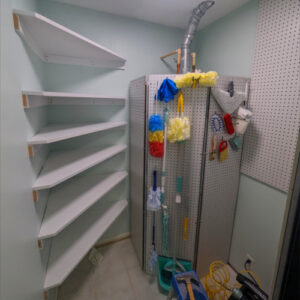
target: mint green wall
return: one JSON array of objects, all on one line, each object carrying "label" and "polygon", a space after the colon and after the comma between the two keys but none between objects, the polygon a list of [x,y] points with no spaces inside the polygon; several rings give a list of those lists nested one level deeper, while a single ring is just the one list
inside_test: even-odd
[{"label": "mint green wall", "polygon": [[[1,49],[0,72],[1,76],[0,131],[1,140],[0,171],[1,184],[0,191],[0,243],[1,247],[0,258],[0,299],[7,300],[41,300],[43,295],[44,268],[40,251],[37,246],[37,236],[40,228],[41,212],[38,206],[33,204],[31,187],[35,176],[27,154],[27,138],[32,135],[33,129],[28,123],[22,106],[21,89],[35,89],[39,90],[43,88],[43,65],[40,60],[27,49],[13,29],[12,14],[12,7],[30,10],[36,10],[38,1],[30,0],[17,1],[1,0],[0,28],[1,32]],[[40,108],[28,116],[34,118],[33,126],[41,126],[45,119],[45,110]]]},{"label": "mint green wall", "polygon": [[256,28],[258,5],[258,0],[252,0],[249,3],[221,19],[213,23],[199,32],[195,42],[198,48],[197,57],[197,67],[204,71],[215,70],[220,74],[225,75],[239,76],[246,77],[250,77],[251,73],[251,67],[254,54],[254,50],[256,33]]},{"label": "mint green wall", "polygon": [[[174,69],[170,68],[159,60],[160,55],[177,48],[182,38],[183,31],[112,15],[42,0],[1,0],[0,30],[1,46],[0,74],[1,78],[0,131],[1,144],[0,161],[1,168],[0,211],[0,300],[37,300],[42,298],[45,268],[44,262],[47,257],[47,251],[39,251],[36,238],[40,229],[44,200],[35,206],[32,200],[31,187],[35,179],[35,173],[27,155],[26,140],[41,126],[47,122],[74,122],[78,121],[128,119],[128,104],[123,108],[89,107],[61,108],[35,108],[25,113],[21,104],[21,90],[45,90],[102,94],[127,97],[130,80],[149,73],[173,73]],[[11,14],[12,8],[37,11],[87,36],[123,56],[128,60],[124,71],[108,70],[97,68],[48,64],[42,63],[36,55],[24,45],[21,39],[14,31]],[[88,144],[92,146],[112,143],[116,140],[120,143],[128,140],[128,132],[116,131],[110,134],[95,135],[82,139],[75,139],[69,142],[55,144],[52,149],[59,149]],[[129,218],[127,210],[118,220],[104,238],[129,231]],[[122,156],[103,164],[97,171],[106,172],[127,167],[128,161]],[[128,194],[128,182],[124,182],[107,199]]]},{"label": "mint green wall", "polygon": [[255,259],[254,272],[258,275],[265,290],[270,294],[272,287],[272,281],[274,274],[277,255],[286,202],[287,194],[282,192],[249,177],[245,175],[241,175],[236,215],[230,257],[230,261],[238,270],[241,269],[248,253]]},{"label": "mint green wall", "polygon": [[[153,24],[118,16],[50,1],[42,0],[40,8],[41,13],[59,23],[66,26],[112,50],[127,59],[125,71],[65,65],[48,64],[45,69],[45,89],[53,91],[92,93],[113,96],[128,97],[129,81],[143,75],[154,73],[174,73],[175,69],[165,64],[160,59],[161,55],[178,48],[184,32],[181,30]],[[90,107],[84,108],[80,107],[64,109],[50,108],[48,116],[49,122],[72,122],[106,120],[128,120],[128,103],[123,109],[117,108]],[[129,231],[129,217],[128,210],[119,217],[115,223],[102,238],[105,239]],[[117,133],[109,134],[104,137],[99,138],[99,144],[115,143],[114,136],[118,143],[128,142],[128,132],[123,136]],[[98,172],[128,167],[128,160],[126,157],[125,166],[118,160],[113,160],[108,164],[99,167]],[[73,143],[59,143],[56,148],[69,147]],[[98,141],[86,139],[92,145],[96,145]],[[175,62],[171,65],[175,68]]]},{"label": "mint green wall", "polygon": [[[242,174],[241,174],[239,191],[236,210],[236,214],[233,232],[230,257],[229,262],[238,270],[242,269],[248,252],[255,260],[254,270],[262,281],[263,287],[268,292],[270,292],[281,230],[281,226],[286,202],[286,194]],[[198,33],[196,42],[198,49],[198,63],[200,68],[205,71],[212,70],[217,70],[220,74],[238,76],[251,77],[251,67],[254,55],[257,17],[258,13],[258,0],[253,0],[244,6],[207,27]]]}]

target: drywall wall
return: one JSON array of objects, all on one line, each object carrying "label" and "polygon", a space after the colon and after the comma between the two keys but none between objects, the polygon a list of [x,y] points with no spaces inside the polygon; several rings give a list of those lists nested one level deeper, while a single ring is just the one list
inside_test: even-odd
[{"label": "drywall wall", "polygon": [[272,281],[274,274],[277,255],[287,195],[282,192],[242,174],[240,180],[240,184],[233,236],[230,257],[230,263],[238,270],[242,269],[247,253],[256,260],[253,267],[254,272],[258,275],[265,290],[270,294],[272,286]]},{"label": "drywall wall", "polygon": [[[236,214],[231,247],[231,251],[229,262],[238,270],[242,269],[247,253],[251,254],[255,258],[256,262],[254,266],[254,270],[261,280],[265,289],[269,292],[271,286],[281,229],[281,225],[286,201],[286,194],[257,181],[251,178],[241,174],[241,181],[236,210]],[[198,58],[197,62],[202,70],[207,71],[212,69],[217,71],[221,74],[228,75],[251,77],[251,70],[255,49],[256,29],[259,4],[256,0],[250,2],[244,6],[199,32],[197,36]]]},{"label": "drywall wall", "polygon": [[197,49],[197,67],[204,71],[216,70],[219,74],[246,77],[250,77],[251,73],[251,66],[253,61],[256,33],[256,29],[258,6],[258,0],[253,0],[242,7],[200,31],[197,35],[195,41],[195,46]]},{"label": "drywall wall", "polygon": [[[11,299],[37,300],[42,299],[47,251],[38,251],[36,238],[39,232],[43,209],[39,204],[35,206],[32,200],[31,187],[36,175],[36,166],[32,166],[27,154],[26,141],[47,120],[51,122],[72,122],[122,119],[127,120],[128,113],[127,102],[124,108],[85,107],[69,108],[36,108],[24,113],[21,102],[21,90],[46,90],[89,93],[127,97],[129,81],[145,73],[173,73],[174,69],[160,61],[159,56],[178,47],[183,35],[182,31],[161,26],[100,13],[89,10],[41,0],[1,0],[1,104],[0,108],[1,118],[0,130],[1,144],[0,162],[1,166],[0,239],[1,248],[0,257],[0,299],[6,300]],[[120,54],[128,59],[125,71],[94,68],[44,64],[22,41],[14,31],[11,13],[13,7],[31,11],[37,11],[87,36]],[[103,143],[127,142],[128,138],[127,132],[115,131],[111,134],[94,135],[81,139],[75,139],[67,143],[58,143],[52,147],[58,149],[84,145],[96,146]],[[104,239],[129,231],[128,210],[118,220],[107,233]],[[103,172],[127,168],[128,162],[123,156],[103,164],[99,170]],[[113,198],[125,196],[129,193],[127,181],[107,197],[108,202]],[[46,205],[46,200],[39,202]]]},{"label": "drywall wall", "polygon": [[[35,126],[40,126],[44,123],[45,109],[37,108],[31,115],[26,115],[22,107],[21,89],[43,89],[43,64],[23,43],[14,30],[12,19],[12,8],[17,8],[31,10],[36,10],[38,1],[30,0],[19,1],[1,0],[0,28],[1,32],[1,67],[0,71],[1,77],[0,129],[1,143],[0,170],[1,174],[0,203],[0,242],[1,246],[0,261],[0,299],[7,300],[13,299],[38,300],[43,298],[44,265],[42,261],[41,253],[38,248],[36,238],[40,228],[41,210],[33,204],[31,186],[35,178],[35,174],[28,158],[26,143],[27,138],[32,135]],[[27,121],[27,117],[34,117],[33,128]]]},{"label": "drywall wall", "polygon": [[[112,50],[127,59],[124,71],[65,65],[48,64],[45,69],[45,84],[47,90],[70,92],[93,93],[111,96],[128,97],[129,81],[145,74],[156,73],[175,73],[175,63],[169,60],[170,65],[163,63],[159,57],[163,54],[176,49],[180,44],[183,34],[182,30],[162,26],[104,13],[97,12],[92,10],[50,1],[40,1],[40,12],[51,19],[76,31]],[[58,110],[54,107],[49,110],[49,122],[79,121],[109,120],[128,120],[128,104],[123,108],[85,108],[81,107],[65,110]],[[129,218],[127,209],[117,220],[104,236],[104,239],[129,231]],[[128,130],[124,134],[115,132],[111,135],[107,135],[99,137],[99,143],[103,144],[117,141],[119,143],[128,142]],[[113,160],[97,169],[100,172],[122,168],[128,168],[128,158],[126,157],[125,165],[118,159]],[[54,147],[69,147],[73,143],[60,143]],[[86,139],[90,145],[96,145],[98,141]],[[129,193],[127,188],[125,195]]]}]

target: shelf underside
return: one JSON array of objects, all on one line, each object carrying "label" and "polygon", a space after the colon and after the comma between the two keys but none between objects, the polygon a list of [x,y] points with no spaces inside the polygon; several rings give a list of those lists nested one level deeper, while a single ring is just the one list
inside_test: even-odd
[{"label": "shelf underside", "polygon": [[64,140],[89,134],[112,129],[125,126],[127,122],[105,122],[103,123],[79,124],[65,124],[61,125],[52,124],[47,126],[43,128],[34,136],[28,140],[28,145],[36,145],[47,144]]},{"label": "shelf underside", "polygon": [[18,10],[13,11],[14,26],[16,31],[33,51],[45,62],[65,64],[81,65],[110,68],[120,68],[124,66],[126,60],[112,51],[85,37],[37,13]]},{"label": "shelf underside", "polygon": [[42,106],[53,105],[125,105],[125,98],[117,97],[112,97],[96,95],[89,94],[71,93],[54,92],[42,91],[22,91],[22,99],[24,108],[29,108]]},{"label": "shelf underside", "polygon": [[39,239],[43,239],[55,236],[86,211],[90,207],[102,198],[106,194],[127,177],[127,171],[121,171],[107,175],[101,175],[93,174],[82,176],[78,179],[72,180],[66,185],[51,191],[48,201],[47,208],[44,216],[39,235]]},{"label": "shelf underside", "polygon": [[125,150],[127,147],[125,144],[111,146],[100,150],[99,149],[81,148],[75,150],[67,151],[57,151],[51,152],[33,186],[34,191],[51,188],[66,180],[118,154]]},{"label": "shelf underside", "polygon": [[122,200],[115,203],[109,208],[99,217],[99,213],[97,211],[89,210],[64,231],[53,239],[49,261],[44,285],[44,289],[48,289],[53,288],[61,284],[93,246],[124,210],[128,204],[127,200]]}]

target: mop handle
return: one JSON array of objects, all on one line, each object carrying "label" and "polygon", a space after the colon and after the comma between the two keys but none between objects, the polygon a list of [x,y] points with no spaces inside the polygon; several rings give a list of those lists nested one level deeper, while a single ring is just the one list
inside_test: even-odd
[{"label": "mop handle", "polygon": [[165,134],[164,143],[164,153],[162,166],[161,181],[161,193],[162,191],[161,198],[161,202],[163,205],[165,198],[165,194],[164,196],[165,188],[166,169],[166,162],[167,144],[167,131],[169,119],[168,110],[166,107],[164,110],[164,136]]},{"label": "mop handle", "polygon": [[152,245],[155,252],[155,225],[156,221],[155,214],[155,210],[153,213],[153,218],[152,233]]},{"label": "mop handle", "polygon": [[182,189],[182,177],[180,176],[178,176],[176,182],[176,191],[179,195],[181,193]]},{"label": "mop handle", "polygon": [[153,172],[153,191],[156,191],[157,189],[157,180],[156,182],[157,178],[157,172],[155,169]]}]

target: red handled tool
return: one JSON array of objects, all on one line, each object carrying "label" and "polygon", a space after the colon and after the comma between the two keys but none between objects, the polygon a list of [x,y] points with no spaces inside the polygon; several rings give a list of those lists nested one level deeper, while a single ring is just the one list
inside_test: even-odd
[{"label": "red handled tool", "polygon": [[234,132],[234,127],[232,121],[231,115],[230,114],[226,114],[225,116],[224,114],[224,121],[228,134],[232,135]]}]

